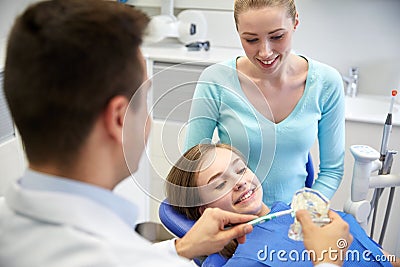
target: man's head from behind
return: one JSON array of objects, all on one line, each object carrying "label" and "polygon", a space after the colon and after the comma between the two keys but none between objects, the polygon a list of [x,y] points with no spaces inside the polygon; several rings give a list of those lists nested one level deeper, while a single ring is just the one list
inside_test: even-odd
[{"label": "man's head from behind", "polygon": [[142,41],[142,35],[149,20],[146,15],[128,6],[111,1],[89,0],[56,0],[41,2],[30,7],[16,20],[9,37],[6,58],[4,88],[11,113],[22,137],[30,163],[39,164],[56,159],[67,164],[74,158],[90,132],[96,120],[114,96],[123,96],[129,99],[142,84],[144,69],[139,47]]}]

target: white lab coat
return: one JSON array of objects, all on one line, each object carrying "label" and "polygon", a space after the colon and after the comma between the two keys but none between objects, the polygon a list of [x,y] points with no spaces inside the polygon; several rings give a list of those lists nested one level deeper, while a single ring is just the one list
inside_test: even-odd
[{"label": "white lab coat", "polygon": [[152,245],[138,234],[113,212],[89,199],[72,194],[23,189],[15,182],[0,203],[0,266],[9,267],[50,267],[55,266],[64,267],[141,266],[193,266],[188,260],[181,258],[177,255],[172,241],[167,241],[157,245]]}]

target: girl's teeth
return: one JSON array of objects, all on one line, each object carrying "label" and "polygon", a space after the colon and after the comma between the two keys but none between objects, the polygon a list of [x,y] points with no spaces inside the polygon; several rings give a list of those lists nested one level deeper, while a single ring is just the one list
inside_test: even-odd
[{"label": "girl's teeth", "polygon": [[239,200],[242,201],[246,199],[251,196],[252,192],[253,191],[250,191]]}]

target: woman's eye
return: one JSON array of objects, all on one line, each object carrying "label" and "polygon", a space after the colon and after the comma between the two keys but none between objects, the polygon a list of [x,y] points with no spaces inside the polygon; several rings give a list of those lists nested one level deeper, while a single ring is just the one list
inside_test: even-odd
[{"label": "woman's eye", "polygon": [[254,43],[254,42],[258,41],[258,38],[253,38],[255,39],[246,39],[246,42],[250,43]]},{"label": "woman's eye", "polygon": [[226,181],[224,181],[220,183],[214,188],[218,190],[223,189],[224,185],[225,187]]},{"label": "woman's eye", "polygon": [[284,34],[282,34],[280,35],[271,37],[272,40],[279,40],[283,38]]}]

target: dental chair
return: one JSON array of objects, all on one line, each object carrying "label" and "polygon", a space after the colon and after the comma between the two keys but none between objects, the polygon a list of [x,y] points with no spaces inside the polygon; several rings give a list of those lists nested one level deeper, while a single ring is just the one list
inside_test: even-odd
[{"label": "dental chair", "polygon": [[[180,238],[184,236],[191,228],[195,223],[195,221],[189,219],[184,215],[177,212],[165,199],[160,205],[159,210],[159,217],[163,225],[171,232],[175,235]],[[198,266],[207,267],[217,267],[222,266],[228,261],[218,253],[214,253],[203,259],[196,258],[194,261]],[[307,175],[305,182],[305,187],[311,188],[314,182],[314,169],[310,152],[308,155],[308,161],[306,165]]]}]

